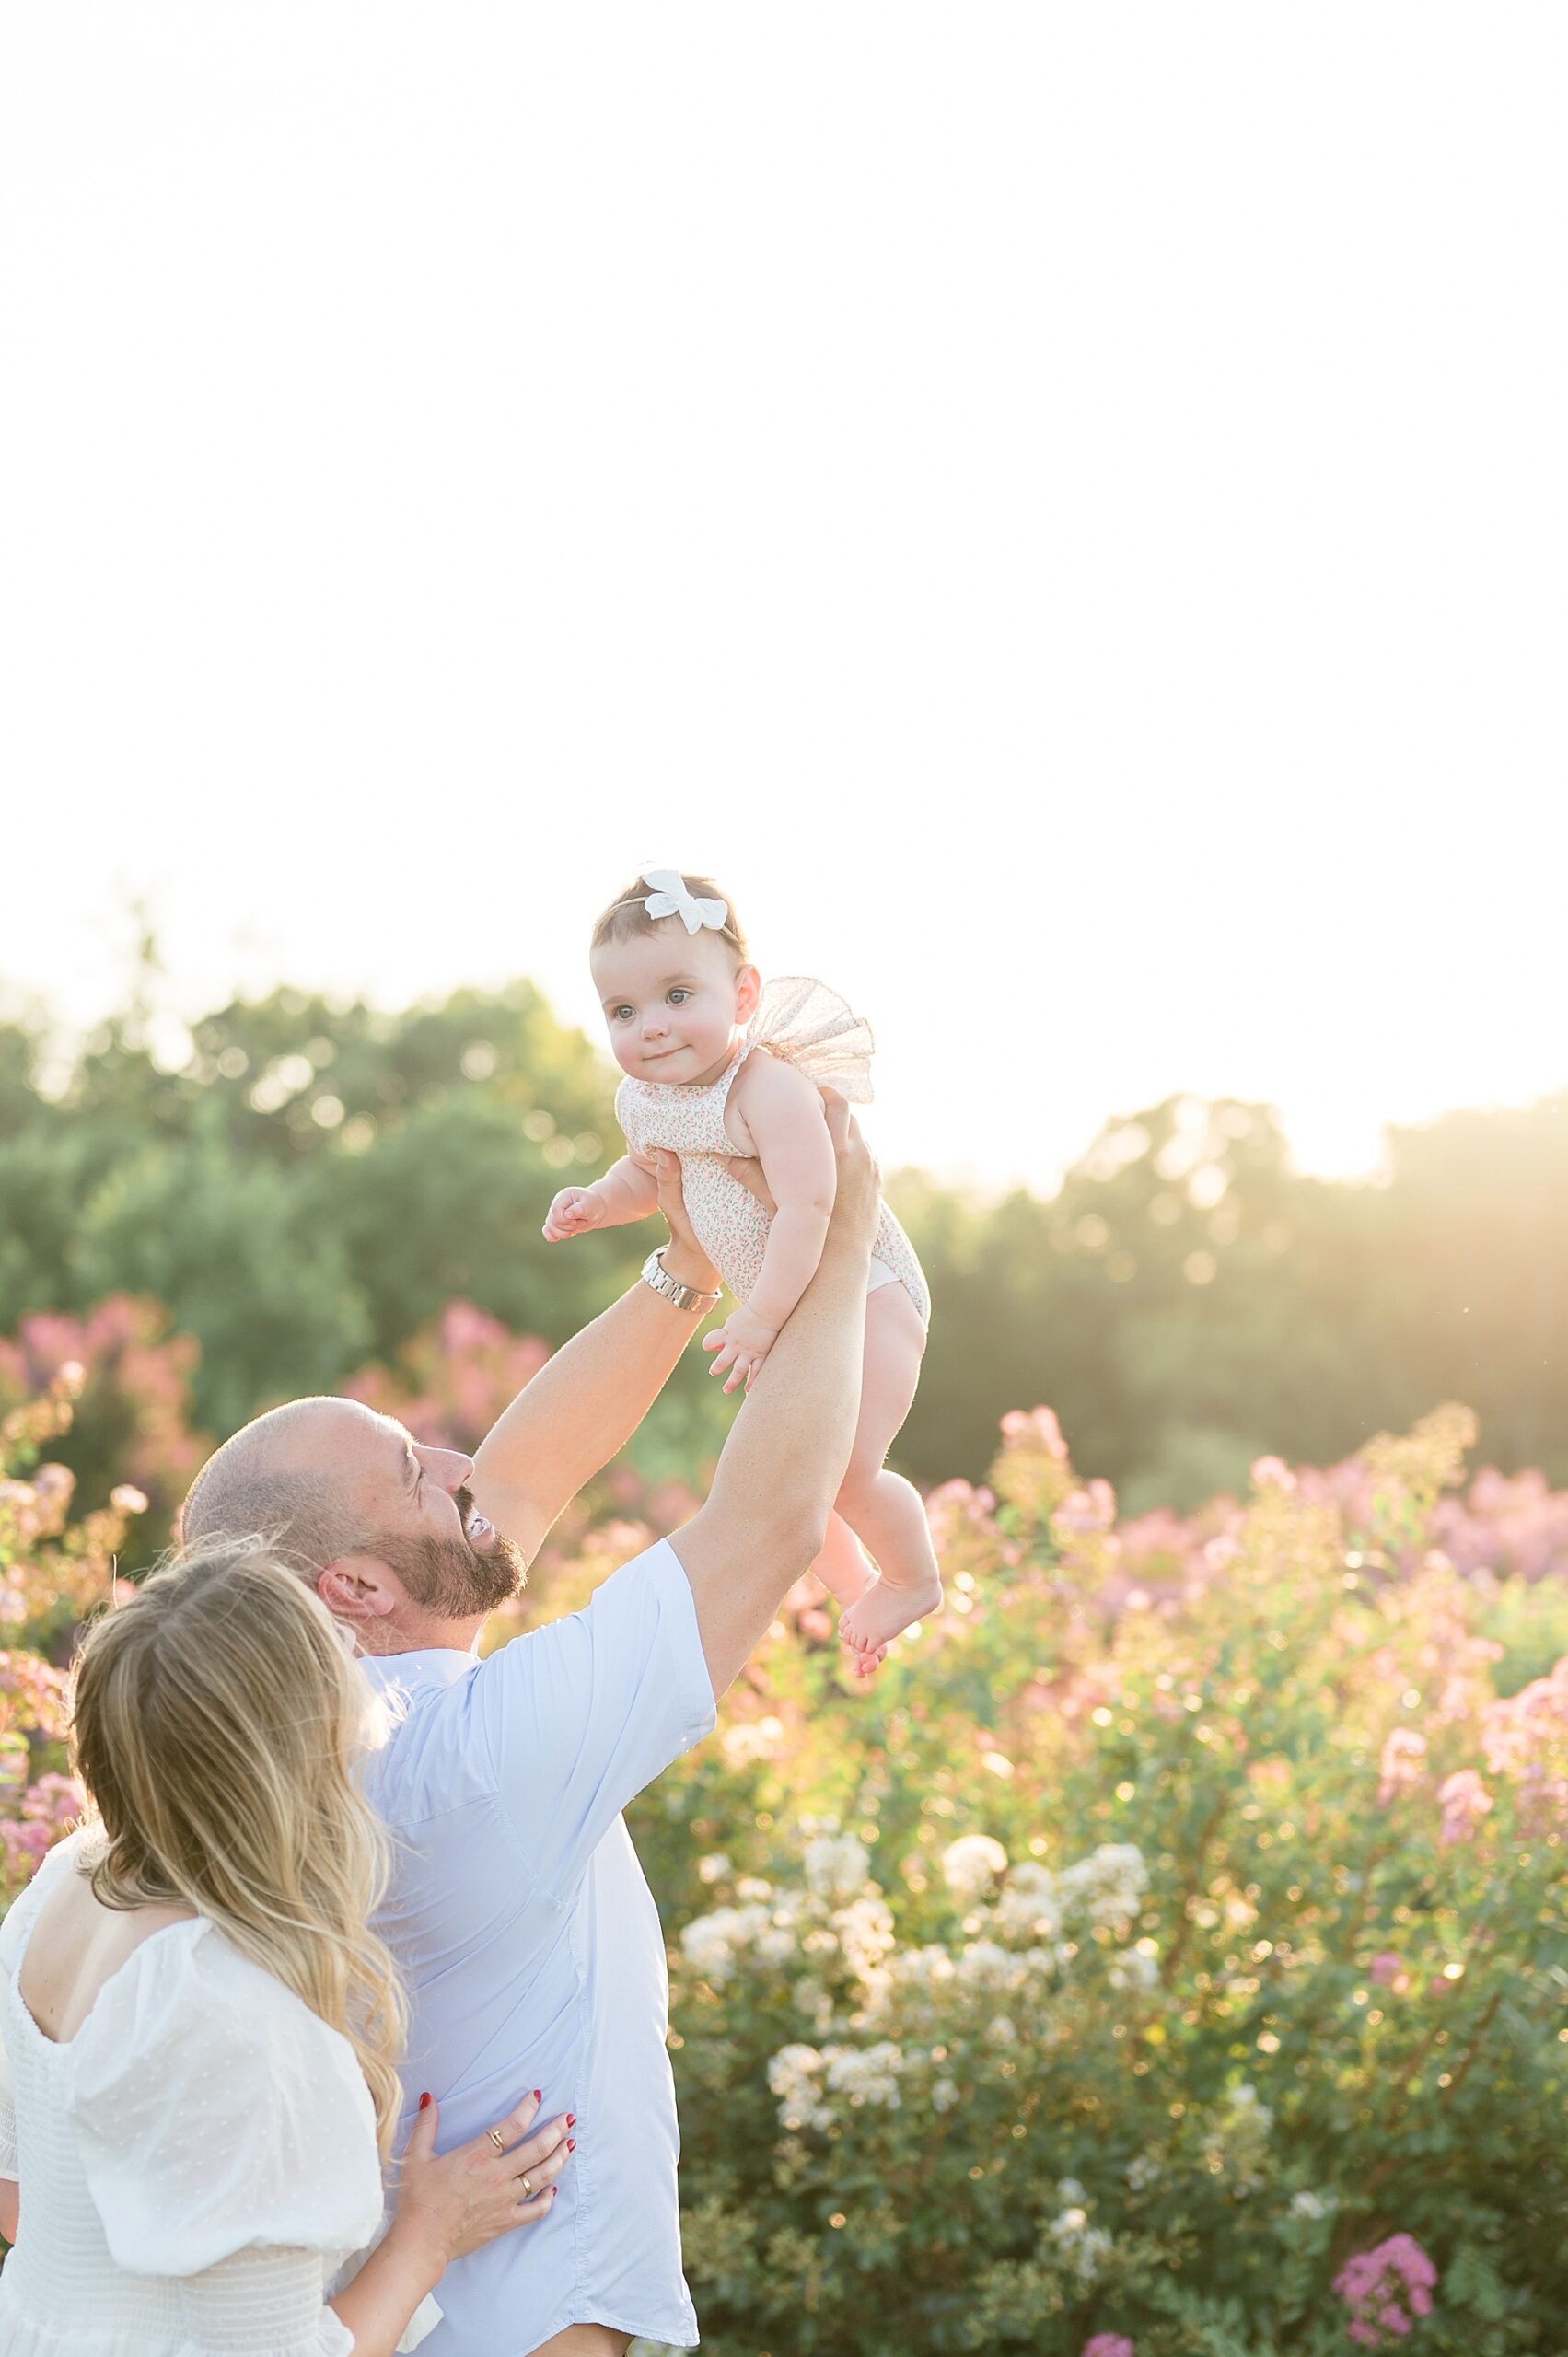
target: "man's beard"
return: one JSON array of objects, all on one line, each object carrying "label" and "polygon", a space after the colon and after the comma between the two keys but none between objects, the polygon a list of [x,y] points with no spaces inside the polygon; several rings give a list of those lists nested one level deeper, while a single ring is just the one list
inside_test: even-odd
[{"label": "man's beard", "polygon": [[[486,1614],[522,1591],[526,1584],[526,1562],[517,1545],[496,1530],[494,1548],[481,1553],[465,1536],[446,1539],[388,1533],[377,1535],[366,1547],[396,1573],[410,1598],[437,1618],[464,1620]],[[471,1492],[465,1486],[453,1494],[466,1527],[472,1503]]]}]

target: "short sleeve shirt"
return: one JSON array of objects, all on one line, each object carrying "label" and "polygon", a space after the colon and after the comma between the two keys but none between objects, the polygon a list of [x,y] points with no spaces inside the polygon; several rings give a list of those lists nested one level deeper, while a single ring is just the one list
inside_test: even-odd
[{"label": "short sleeve shirt", "polygon": [[659,2342],[691,2347],[698,2332],[680,2263],[674,2090],[668,2052],[668,1984],[659,1918],[621,1814],[628,1801],[714,1725],[715,1710],[689,1582],[674,1550],[663,1540],[607,1579],[585,1609],[516,1640],[486,1658],[439,1648],[367,1661],[366,1672],[392,1702],[393,1732],[366,1769],[367,1795],[396,1838],[392,1885],[376,1922],[404,1975],[412,2013],[402,2133],[424,2089],[439,2097],[441,2150],[484,2131],[537,2086],[543,2115],[575,2111],[577,2144],[551,2214],[452,2265],[437,2292],[446,2320],[424,2343],[423,2357],[523,2357],[574,2322],[597,2322]]}]

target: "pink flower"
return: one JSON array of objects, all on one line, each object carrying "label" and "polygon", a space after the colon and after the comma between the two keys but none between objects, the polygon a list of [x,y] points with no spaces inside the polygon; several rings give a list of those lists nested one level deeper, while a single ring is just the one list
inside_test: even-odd
[{"label": "pink flower", "polygon": [[1411,1729],[1395,1726],[1385,1741],[1380,1760],[1379,1805],[1386,1806],[1398,1794],[1411,1790],[1423,1781],[1427,1745],[1425,1737]]},{"label": "pink flower", "polygon": [[1014,1411],[1006,1412],[1000,1421],[1005,1445],[1028,1446],[1041,1449],[1054,1457],[1065,1459],[1067,1452],[1057,1417],[1050,1408],[1037,1406],[1032,1411]]},{"label": "pink flower", "polygon": [[1286,1492],[1294,1492],[1296,1486],[1296,1477],[1288,1466],[1277,1456],[1263,1456],[1254,1462],[1250,1469],[1250,1479],[1255,1488],[1273,1487]]},{"label": "pink flower", "polygon": [[1396,2340],[1409,2336],[1412,2316],[1429,2316],[1437,2278],[1434,2264],[1410,2234],[1398,2234],[1373,2249],[1352,2258],[1334,2280],[1334,2288],[1352,2313],[1347,2336],[1359,2345],[1376,2350],[1385,2345],[1385,2335]]},{"label": "pink flower", "polygon": [[1369,1968],[1370,1977],[1381,1985],[1397,1986],[1402,1980],[1408,1987],[1409,1980],[1402,1958],[1391,1952],[1383,1952],[1374,1957]]},{"label": "pink flower", "polygon": [[1135,2357],[1135,2343],[1130,2339],[1121,2335],[1107,2332],[1094,2335],[1085,2345],[1081,2357]]},{"label": "pink flower", "polygon": [[21,1817],[46,1829],[51,1841],[71,1829],[84,1815],[87,1805],[85,1787],[74,1777],[51,1772],[41,1777],[25,1792],[20,1804]]},{"label": "pink flower", "polygon": [[1472,1840],[1481,1821],[1494,1805],[1477,1771],[1466,1769],[1450,1775],[1440,1787],[1437,1797],[1442,1810],[1440,1841],[1443,1847]]}]

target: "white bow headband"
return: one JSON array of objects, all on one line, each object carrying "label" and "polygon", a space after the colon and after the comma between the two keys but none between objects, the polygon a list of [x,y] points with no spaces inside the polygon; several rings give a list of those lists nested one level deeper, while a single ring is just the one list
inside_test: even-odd
[{"label": "white bow headband", "polygon": [[671,869],[642,870],[641,880],[652,888],[644,905],[651,920],[679,914],[689,935],[694,935],[701,929],[723,930],[729,917],[728,905],[719,900],[694,896],[688,890],[681,874]]}]

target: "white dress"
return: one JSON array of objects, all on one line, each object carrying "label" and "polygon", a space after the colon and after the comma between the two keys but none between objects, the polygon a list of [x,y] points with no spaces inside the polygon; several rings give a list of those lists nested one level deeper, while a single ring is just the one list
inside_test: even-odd
[{"label": "white dress", "polygon": [[[0,2274],[0,2352],[8,2357],[351,2357],[354,2337],[324,2303],[334,2272],[379,2234],[383,2200],[372,2102],[348,2041],[203,1919],[185,1920],[149,1935],[103,1986],[80,2030],[65,2043],[48,2039],[29,2013],[17,1984],[21,1957],[42,1897],[76,1861],[81,1835],[52,1851],[0,1926],[0,2175],[20,2182],[19,2236]],[[428,2302],[404,2344],[439,2317]]]}]

